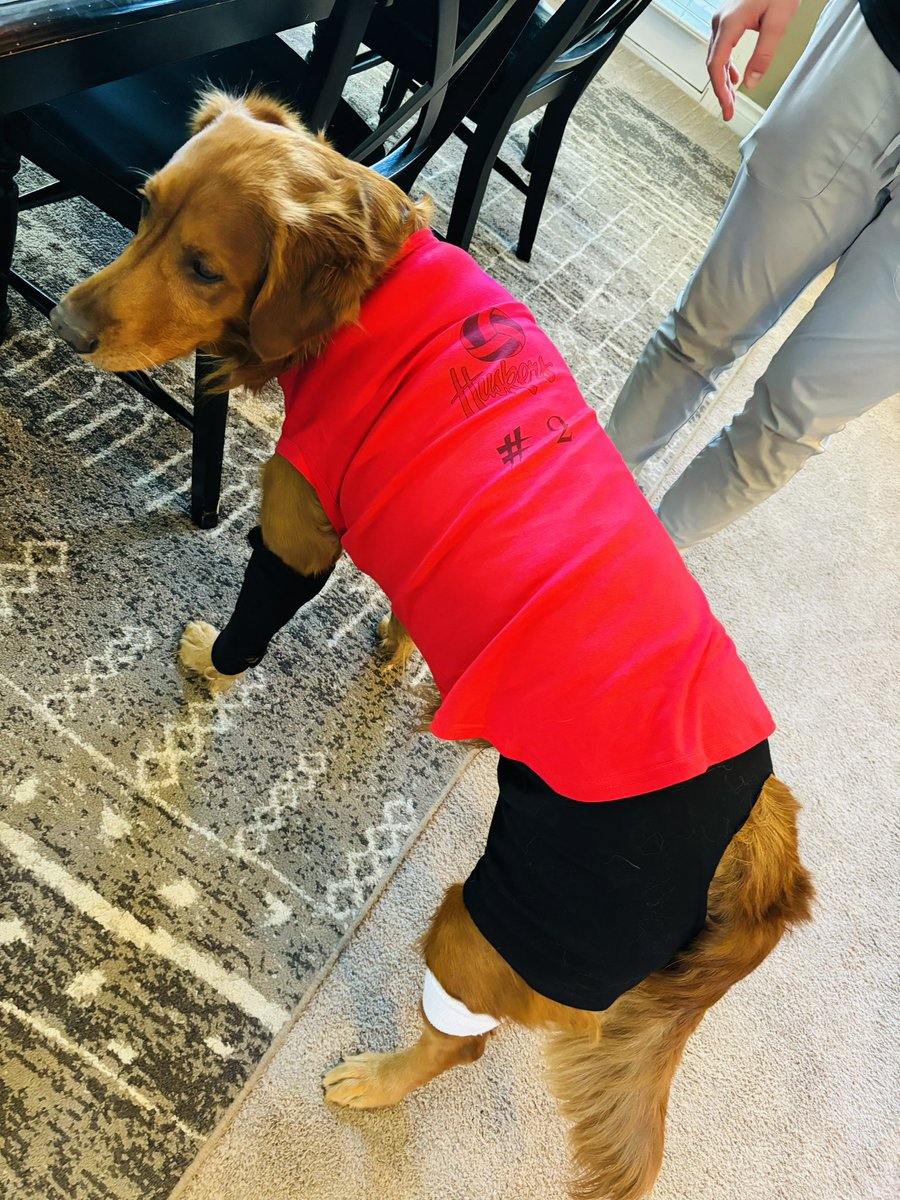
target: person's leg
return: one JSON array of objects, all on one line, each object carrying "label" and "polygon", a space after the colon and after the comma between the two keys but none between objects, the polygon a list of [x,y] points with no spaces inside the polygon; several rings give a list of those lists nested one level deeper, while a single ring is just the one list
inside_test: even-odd
[{"label": "person's leg", "polygon": [[808,458],[822,451],[828,438],[855,417],[900,389],[900,197],[892,200],[843,255],[834,276],[813,307],[772,360],[742,412],[696,456],[664,496],[658,510],[660,518],[678,546],[687,547],[734,521],[788,482]]},{"label": "person's leg", "polygon": [[805,53],[762,120],[742,145],[744,161],[710,244],[674,308],[651,339],[625,383],[606,430],[635,473],[687,421],[714,386],[716,377],[758,340],[817,275],[835,260],[879,211],[892,171],[890,143],[900,129],[900,77],[873,39],[853,0],[834,0],[822,18]]}]

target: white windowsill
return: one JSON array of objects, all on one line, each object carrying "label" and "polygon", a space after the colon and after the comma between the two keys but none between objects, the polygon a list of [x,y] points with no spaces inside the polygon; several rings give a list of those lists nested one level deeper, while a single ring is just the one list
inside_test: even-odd
[{"label": "white windowsill", "polygon": [[[623,43],[634,53],[696,100],[708,111],[718,112],[718,103],[710,87],[705,65],[707,39],[667,11],[651,4],[629,29]],[[758,104],[738,92],[735,114],[730,124],[741,138],[753,128],[763,111]],[[755,37],[745,35],[733,54],[735,65],[743,72],[755,46]]]}]

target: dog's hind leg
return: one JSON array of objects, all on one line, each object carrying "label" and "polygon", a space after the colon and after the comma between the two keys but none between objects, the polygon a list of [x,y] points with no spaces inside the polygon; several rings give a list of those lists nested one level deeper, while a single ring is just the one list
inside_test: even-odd
[{"label": "dog's hind leg", "polygon": [[389,1053],[368,1052],[346,1058],[324,1077],[325,1098],[330,1102],[350,1108],[367,1108],[384,1107],[396,1104],[408,1094],[452,1067],[476,1061],[484,1051],[489,1034],[464,1037],[448,1035],[436,1029],[426,1019],[420,1039],[411,1047]]},{"label": "dog's hind leg", "polygon": [[[488,1028],[496,1023],[490,1014],[484,1022],[484,1031],[466,1036],[448,1034],[432,1025],[420,1006],[423,1028],[421,1036],[413,1046],[390,1053],[366,1053],[345,1059],[323,1079],[327,1101],[354,1108],[380,1107],[395,1104],[409,1093],[454,1066],[476,1061],[483,1054],[489,1034]],[[467,954],[472,951],[473,979],[477,974],[476,962],[482,961],[491,967],[493,955],[502,967],[506,966],[478,932],[462,905],[461,884],[449,890],[422,942],[426,964],[453,996],[458,998],[471,1013],[491,1014],[487,1004],[490,990],[485,979],[478,990],[468,988]]]},{"label": "dog's hind leg", "polygon": [[382,667],[384,671],[404,671],[411,656],[415,650],[415,646],[405,627],[392,611],[381,620],[378,627],[379,647],[383,660]]},{"label": "dog's hind leg", "polygon": [[[476,1061],[483,1053],[492,1028],[505,1018],[530,1026],[564,1023],[597,1029],[595,1016],[566,1008],[538,995],[515,973],[479,932],[464,906],[461,884],[449,888],[421,944],[430,976],[420,1010],[424,1030],[415,1045],[390,1053],[366,1053],[345,1059],[324,1078],[326,1100],[349,1107],[367,1108],[391,1105],[451,1067]],[[458,1033],[435,1027],[426,1012],[440,1023],[453,1027]],[[435,983],[440,997],[435,1003]]]},{"label": "dog's hind leg", "polygon": [[310,483],[286,460],[276,455],[264,466],[261,525],[248,535],[253,551],[233,615],[220,635],[203,621],[188,624],[181,642],[181,660],[187,668],[203,675],[215,690],[222,690],[246,669],[257,664],[265,654],[272,636],[323,588],[340,553],[340,543]]},{"label": "dog's hind leg", "polygon": [[747,821],[726,849],[709,891],[707,920],[704,929],[666,966],[620,997],[603,1015],[600,1041],[572,1031],[553,1033],[548,1049],[551,1085],[570,1124],[570,1140],[578,1173],[569,1193],[583,1200],[638,1200],[650,1192],[662,1163],[665,1123],[670,1087],[687,1041],[707,1011],[733,985],[757,967],[792,925],[809,919],[813,888],[797,853],[796,803],[785,785],[770,776]]},{"label": "dog's hind leg", "polygon": [[[786,787],[770,776],[750,816],[724,853],[709,891],[707,925],[669,964],[623,995],[604,1013],[588,1012],[557,1004],[532,991],[482,936],[466,911],[460,884],[450,888],[423,941],[426,963],[449,996],[477,1019],[479,1013],[550,1031],[549,1056],[551,1082],[569,1126],[577,1173],[569,1194],[582,1200],[638,1200],[650,1192],[661,1165],[669,1089],[687,1040],[707,1011],[734,984],[761,963],[791,925],[809,919],[813,885],[797,854],[796,803]],[[425,1029],[416,1046],[390,1054],[366,1054],[345,1060],[325,1078],[326,1099],[360,1109],[392,1104],[450,1067],[480,1058],[489,1033],[454,1036],[425,1019]]]}]

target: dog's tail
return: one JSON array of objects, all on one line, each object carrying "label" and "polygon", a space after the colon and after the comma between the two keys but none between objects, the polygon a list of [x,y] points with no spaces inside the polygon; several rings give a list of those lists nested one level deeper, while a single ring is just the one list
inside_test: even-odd
[{"label": "dog's tail", "polygon": [[662,1163],[665,1120],[671,1083],[687,1041],[707,1011],[732,986],[762,962],[790,926],[810,918],[813,882],[798,858],[796,820],[798,806],[787,787],[770,776],[747,821],[726,850],[710,888],[706,927],[670,964],[618,999],[602,1017],[600,1038],[588,1032],[556,1031],[550,1035],[548,1050],[550,1083],[571,1126],[570,1136],[577,1175],[570,1188],[570,1196],[587,1200],[638,1200],[651,1190]]}]

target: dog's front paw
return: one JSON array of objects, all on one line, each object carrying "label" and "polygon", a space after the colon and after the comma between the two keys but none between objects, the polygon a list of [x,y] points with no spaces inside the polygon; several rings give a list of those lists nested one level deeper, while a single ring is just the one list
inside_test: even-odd
[{"label": "dog's front paw", "polygon": [[241,675],[226,675],[217,671],[212,661],[212,649],[219,632],[216,628],[204,621],[192,621],[186,626],[181,639],[179,650],[180,661],[189,672],[202,676],[213,693],[222,693],[230,689]]}]

